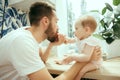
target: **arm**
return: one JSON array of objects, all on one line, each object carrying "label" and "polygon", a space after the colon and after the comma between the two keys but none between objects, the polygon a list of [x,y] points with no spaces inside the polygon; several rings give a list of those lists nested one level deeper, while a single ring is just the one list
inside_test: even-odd
[{"label": "arm", "polygon": [[46,62],[48,58],[48,57],[50,54],[50,52],[53,46],[57,46],[62,44],[62,42],[63,44],[65,40],[65,36],[61,34],[58,34],[58,41],[57,42],[53,42],[49,43],[49,44],[46,50],[43,52],[40,50],[40,54],[39,52],[41,59],[44,61],[42,62]]},{"label": "arm", "polygon": [[84,53],[79,54],[67,55],[63,60],[57,61],[56,62],[56,63],[61,64],[67,64],[73,61],[82,62],[86,62],[90,61],[92,54],[94,50],[95,46],[91,46],[87,44],[85,44],[85,45],[82,52]]},{"label": "arm", "polygon": [[102,57],[102,52],[100,46],[96,46],[94,50],[92,55],[91,60],[96,60],[96,61],[101,59]]},{"label": "arm", "polygon": [[42,51],[40,48],[40,53],[39,53],[41,58],[44,63],[47,61],[48,57],[50,54],[50,52],[53,46],[52,46],[50,43],[45,51]]},{"label": "arm", "polygon": [[54,80],[48,71],[47,68],[44,68],[40,70],[35,72],[28,75],[28,78],[31,80]]},{"label": "arm", "polygon": [[[74,80],[74,79],[79,71],[81,71],[79,70],[83,68],[82,67],[86,64],[88,63],[75,63],[72,67],[57,77],[55,78],[52,77],[46,68],[43,68],[43,69],[30,74],[28,76],[30,80]],[[73,72],[74,72],[74,73],[73,74]]]},{"label": "arm", "polygon": [[[76,62],[76,63],[71,66],[73,67],[71,67],[66,71],[54,79],[53,77],[52,79],[52,77],[46,68],[43,68],[43,69],[33,73],[29,74],[28,77],[32,80],[75,80],[76,75],[77,75],[82,68],[88,63],[86,62]],[[96,47],[94,50],[93,54],[92,55],[93,60],[95,58],[96,60],[97,55],[99,57],[101,53],[100,48]]]},{"label": "arm", "polygon": [[76,42],[76,39],[74,38],[66,38],[65,43],[64,41],[65,44],[72,43]]}]

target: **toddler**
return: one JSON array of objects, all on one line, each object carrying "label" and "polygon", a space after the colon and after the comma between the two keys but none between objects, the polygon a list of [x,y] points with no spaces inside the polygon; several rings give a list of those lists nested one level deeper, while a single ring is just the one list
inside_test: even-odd
[{"label": "toddler", "polygon": [[75,33],[74,33],[76,37],[76,40],[75,38],[73,39],[66,39],[66,42],[64,43],[72,43],[76,42],[77,47],[78,49],[78,53],[80,54],[76,54],[66,55],[64,59],[62,60],[55,61],[57,62],[55,63],[62,64],[67,64],[73,61],[82,62],[88,62],[88,64],[87,64],[79,71],[78,75],[77,75],[75,80],[80,80],[83,75],[87,72],[92,70],[99,69],[101,65],[102,60],[101,53],[95,58],[91,57],[95,48],[98,47],[100,47],[98,42],[97,41],[93,36],[92,38],[92,34],[95,30],[97,26],[96,19],[95,21],[94,17],[87,15],[85,16],[83,16],[76,21],[75,26]]}]

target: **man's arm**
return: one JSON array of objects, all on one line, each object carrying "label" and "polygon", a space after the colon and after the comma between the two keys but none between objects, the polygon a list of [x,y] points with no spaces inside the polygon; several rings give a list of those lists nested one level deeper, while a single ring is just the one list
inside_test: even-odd
[{"label": "man's arm", "polygon": [[28,75],[28,78],[31,80],[55,80],[53,78],[48,71],[47,68],[44,68],[40,70],[35,72]]},{"label": "man's arm", "polygon": [[40,51],[40,56],[41,58],[45,63],[48,59],[49,54],[50,56],[50,52],[53,46],[57,46],[62,44],[62,42],[63,44],[65,40],[65,36],[61,34],[58,34],[58,41],[57,42],[53,42],[49,43],[48,47],[47,48],[44,52],[43,54],[41,50]]},{"label": "man's arm", "polygon": [[[81,68],[82,70],[82,67],[86,64],[88,63],[77,63],[79,62],[76,63],[69,69],[57,77],[55,78],[52,77],[48,71],[47,68],[44,68],[40,70],[30,74],[28,76],[30,80],[74,80],[74,79],[80,70]],[[73,74],[73,72],[74,72],[74,73]]]},{"label": "man's arm", "polygon": [[52,50],[53,45],[50,44],[52,43],[50,43],[45,51],[40,49],[39,53],[41,58],[44,63],[47,61],[50,54],[51,48]]},{"label": "man's arm", "polygon": [[98,46],[96,46],[94,50],[92,55],[91,60],[100,60],[98,59],[102,58],[102,52],[100,47]]},{"label": "man's arm", "polygon": [[[43,69],[33,73],[32,73],[27,76],[32,80],[75,80],[76,75],[77,75],[82,68],[88,63],[86,62],[76,62],[76,63],[72,65],[73,66],[69,68],[71,69],[69,69],[63,73],[59,76],[54,79],[53,77],[52,79],[52,77],[46,68],[43,68]],[[95,48],[92,55],[92,59],[96,59],[96,57],[100,57],[101,51],[99,47],[95,47]]]}]

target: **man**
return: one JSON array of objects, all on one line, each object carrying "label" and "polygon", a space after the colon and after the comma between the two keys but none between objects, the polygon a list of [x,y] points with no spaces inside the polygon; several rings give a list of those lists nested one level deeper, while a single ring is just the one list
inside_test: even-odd
[{"label": "man", "polygon": [[[55,10],[49,3],[43,2],[38,2],[34,4],[33,4],[30,9],[29,14],[30,23],[30,27],[21,28],[16,30],[9,33],[0,40],[0,80],[40,80],[74,80],[74,79],[78,72],[87,62],[85,63],[78,63],[76,62],[70,69],[54,79],[50,74],[45,66],[44,62],[46,62],[49,55],[49,53],[52,47],[64,43],[65,39],[64,35],[60,34],[58,34],[58,28],[57,23],[58,19],[56,15]],[[45,40],[46,39],[47,39],[51,42],[43,55],[43,52],[42,54],[39,48],[39,43],[40,43]],[[94,51],[99,51],[99,49],[98,49]],[[99,52],[97,52],[98,55]]]}]

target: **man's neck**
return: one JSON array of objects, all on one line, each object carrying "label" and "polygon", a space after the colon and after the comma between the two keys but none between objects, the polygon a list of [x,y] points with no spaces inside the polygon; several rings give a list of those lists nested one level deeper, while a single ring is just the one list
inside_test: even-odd
[{"label": "man's neck", "polygon": [[39,44],[41,42],[45,39],[43,39],[45,36],[43,31],[41,31],[43,30],[38,27],[35,27],[33,26],[27,29],[28,30],[32,33],[32,34],[35,39]]}]

